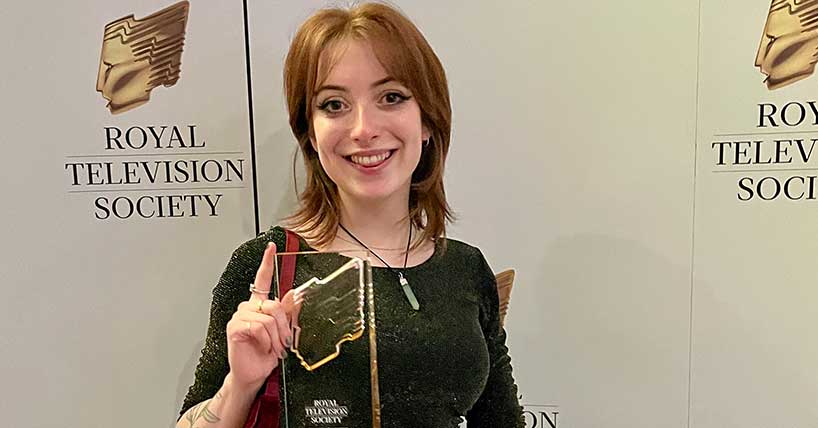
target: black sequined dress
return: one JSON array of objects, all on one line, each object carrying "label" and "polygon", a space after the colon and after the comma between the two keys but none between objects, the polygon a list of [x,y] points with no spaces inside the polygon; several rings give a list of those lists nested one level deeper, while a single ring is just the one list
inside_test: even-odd
[{"label": "black sequined dress", "polygon": [[[437,242],[435,252],[427,261],[403,271],[420,303],[420,311],[414,311],[406,300],[395,273],[386,268],[373,267],[382,423],[383,428],[432,428],[457,427],[464,415],[470,428],[511,428],[524,426],[507,349],[505,332],[499,328],[498,299],[494,276],[479,249],[448,238],[444,250],[441,239]],[[311,373],[298,366],[294,358],[288,358],[285,368],[290,409],[288,416],[289,427],[340,427],[357,428],[362,425],[354,415],[369,412],[369,389],[344,387],[345,379],[369,379],[368,340],[364,337],[344,344],[340,356]],[[267,243],[272,239],[280,250],[285,247],[285,234],[283,228],[276,227],[236,248],[214,291],[207,337],[195,374],[195,380],[185,398],[181,413],[196,404],[215,395],[229,371],[225,328],[236,307],[250,296],[248,285],[253,281]],[[310,404],[323,406],[323,411],[338,415],[341,407],[350,415],[340,420],[325,419],[313,424],[308,414]],[[313,276],[296,265],[296,284]],[[298,403],[298,397],[325,397],[322,403]],[[311,250],[302,239],[301,251]],[[367,380],[356,385],[369,385]]]}]

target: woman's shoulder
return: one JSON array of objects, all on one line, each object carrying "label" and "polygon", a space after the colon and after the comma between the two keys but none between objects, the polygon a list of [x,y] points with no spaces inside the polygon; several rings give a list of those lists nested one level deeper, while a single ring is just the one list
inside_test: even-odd
[{"label": "woman's shoulder", "polygon": [[476,275],[477,278],[493,277],[493,273],[488,263],[481,250],[476,246],[461,240],[445,237],[447,238],[440,238],[441,242],[437,246],[437,251],[440,252],[439,260],[446,269],[459,272],[460,274],[469,276]]},{"label": "woman's shoulder", "polygon": [[243,242],[235,248],[214,292],[217,297],[221,295],[235,297],[236,289],[244,293],[247,283],[252,282],[261,263],[266,248],[269,242],[274,242],[279,249],[283,249],[286,238],[285,232],[283,228],[275,226]]},{"label": "woman's shoulder", "polygon": [[285,243],[285,229],[279,226],[274,226],[260,233],[255,237],[245,241],[236,248],[236,251],[241,253],[250,252],[254,253],[260,250],[262,254],[269,242],[274,242],[276,245],[279,251],[282,251]]},{"label": "woman's shoulder", "polygon": [[479,248],[466,242],[448,237],[440,238],[438,239],[441,241],[439,247],[441,248],[445,257],[449,257],[453,259],[470,260],[484,260],[483,254]]},{"label": "woman's shoulder", "polygon": [[275,243],[279,251],[283,251],[286,239],[285,230],[279,226],[274,226],[267,230],[260,233],[255,237],[242,242],[233,252],[231,258],[231,264],[243,265],[248,264],[257,269],[269,242]]}]

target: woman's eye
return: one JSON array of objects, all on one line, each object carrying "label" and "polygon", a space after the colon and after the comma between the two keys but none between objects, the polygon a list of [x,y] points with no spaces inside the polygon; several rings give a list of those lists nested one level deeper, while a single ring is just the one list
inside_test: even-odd
[{"label": "woman's eye", "polygon": [[320,104],[318,108],[323,111],[330,113],[335,113],[339,112],[343,110],[344,106],[342,102],[338,100],[328,100]]},{"label": "woman's eye", "polygon": [[386,104],[398,104],[405,101],[410,98],[398,92],[391,92],[386,94],[385,94],[383,99]]}]

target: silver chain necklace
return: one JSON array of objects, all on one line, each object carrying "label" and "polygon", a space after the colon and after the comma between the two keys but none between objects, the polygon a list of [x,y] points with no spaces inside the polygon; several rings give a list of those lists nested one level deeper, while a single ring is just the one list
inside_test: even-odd
[{"label": "silver chain necklace", "polygon": [[403,271],[407,268],[409,252],[409,248],[411,243],[412,231],[412,226],[410,224],[404,262],[402,270],[396,270],[391,266],[382,258],[369,247],[360,240],[341,224],[339,222],[339,227],[354,240],[366,249],[377,258],[392,272],[397,273],[400,284],[407,299],[413,310],[418,311],[419,309],[419,303],[408,281],[403,274]]}]

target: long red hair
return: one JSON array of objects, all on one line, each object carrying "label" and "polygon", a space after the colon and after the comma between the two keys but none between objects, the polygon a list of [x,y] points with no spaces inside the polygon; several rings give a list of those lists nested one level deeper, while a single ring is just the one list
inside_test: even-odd
[{"label": "long red hair", "polygon": [[[410,20],[394,8],[380,3],[366,3],[347,9],[331,8],[318,11],[305,21],[294,35],[284,66],[284,86],[289,114],[289,122],[304,159],[307,179],[305,188],[299,195],[299,208],[284,222],[318,245],[326,245],[335,237],[340,219],[340,201],[337,187],[322,168],[318,155],[310,142],[315,91],[327,76],[332,65],[331,50],[345,40],[363,40],[371,45],[377,58],[389,75],[407,87],[412,93],[420,107],[422,124],[428,129],[431,137],[423,149],[420,161],[412,176],[409,200],[409,219],[414,226],[422,230],[421,237],[415,244],[445,236],[446,223],[453,219],[453,213],[446,200],[443,182],[444,166],[449,147],[451,130],[451,108],[446,75],[441,63],[426,39]],[[320,69],[319,64],[323,61],[331,65]]]}]

